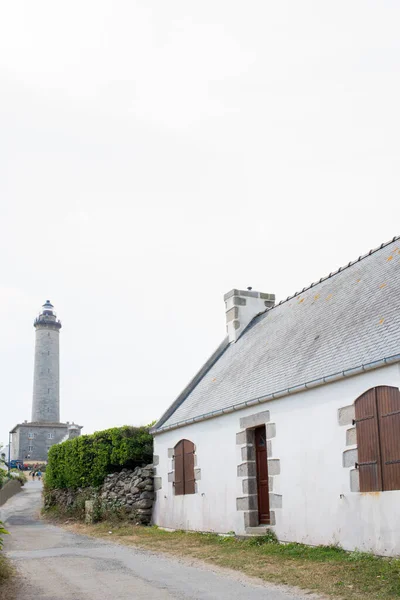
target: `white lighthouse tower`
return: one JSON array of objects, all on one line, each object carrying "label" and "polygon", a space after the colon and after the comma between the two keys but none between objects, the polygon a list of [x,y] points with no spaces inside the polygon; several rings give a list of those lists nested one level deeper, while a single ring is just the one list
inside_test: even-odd
[{"label": "white lighthouse tower", "polygon": [[34,378],[32,412],[32,422],[49,422],[58,423],[60,420],[60,397],[59,390],[60,386],[59,365],[59,339],[61,326],[61,322],[57,319],[54,307],[48,299],[43,306],[39,315],[34,322],[36,333],[34,368]]}]

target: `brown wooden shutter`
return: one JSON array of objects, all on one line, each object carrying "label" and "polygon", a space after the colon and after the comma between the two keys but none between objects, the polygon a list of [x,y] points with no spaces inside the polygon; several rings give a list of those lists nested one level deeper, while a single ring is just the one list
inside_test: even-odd
[{"label": "brown wooden shutter", "polygon": [[381,456],[380,456],[378,423],[377,406],[376,389],[371,389],[358,398],[355,402],[355,416],[358,451],[358,464],[360,479],[360,492],[379,491],[383,490],[382,483]]},{"label": "brown wooden shutter", "polygon": [[174,479],[174,483],[175,495],[182,495],[185,493],[184,490],[184,441],[182,440],[174,447],[174,472],[175,470]]},{"label": "brown wooden shutter", "polygon": [[184,440],[184,494],[195,494],[195,486],[194,463],[194,444],[188,440]]},{"label": "brown wooden shutter", "polygon": [[382,474],[383,486],[384,491],[400,489],[400,394],[399,389],[393,387],[383,386],[376,388],[379,420],[379,429],[381,445]]}]

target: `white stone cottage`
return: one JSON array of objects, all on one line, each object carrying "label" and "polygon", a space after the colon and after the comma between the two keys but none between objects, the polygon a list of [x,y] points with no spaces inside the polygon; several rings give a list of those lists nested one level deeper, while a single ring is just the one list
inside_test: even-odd
[{"label": "white stone cottage", "polygon": [[153,518],[155,524],[166,528],[242,534],[263,532],[271,526],[280,540],[313,544],[339,544],[346,549],[359,549],[385,555],[400,555],[400,238],[395,239],[275,305],[273,295],[250,291],[231,290],[225,297],[228,336],[154,427],[157,496]]}]

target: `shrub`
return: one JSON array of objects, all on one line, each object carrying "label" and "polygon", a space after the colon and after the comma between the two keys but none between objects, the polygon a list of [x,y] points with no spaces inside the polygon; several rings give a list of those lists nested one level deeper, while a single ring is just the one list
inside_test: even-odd
[{"label": "shrub", "polygon": [[148,427],[135,427],[126,426],[97,432],[91,435],[84,435],[53,446],[49,451],[46,473],[46,485],[47,489],[68,488],[77,488],[101,485],[107,474],[120,471],[124,468],[131,469],[152,462],[153,446],[153,440]]}]

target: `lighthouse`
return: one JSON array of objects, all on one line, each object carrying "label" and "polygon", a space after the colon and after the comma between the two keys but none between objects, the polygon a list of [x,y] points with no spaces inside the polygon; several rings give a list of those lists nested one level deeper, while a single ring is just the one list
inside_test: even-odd
[{"label": "lighthouse", "polygon": [[46,300],[34,321],[35,335],[34,366],[33,389],[31,421],[25,421],[18,424],[11,430],[11,455],[12,459],[30,463],[47,462],[48,452],[52,445],[59,443],[80,435],[82,427],[72,422],[60,422],[60,338],[61,322],[57,317],[54,307],[50,300]]},{"label": "lighthouse", "polygon": [[57,318],[54,307],[48,299],[43,306],[38,316],[34,321],[35,335],[34,378],[32,409],[32,422],[49,422],[58,423],[60,420],[60,393],[59,342],[61,323]]}]

